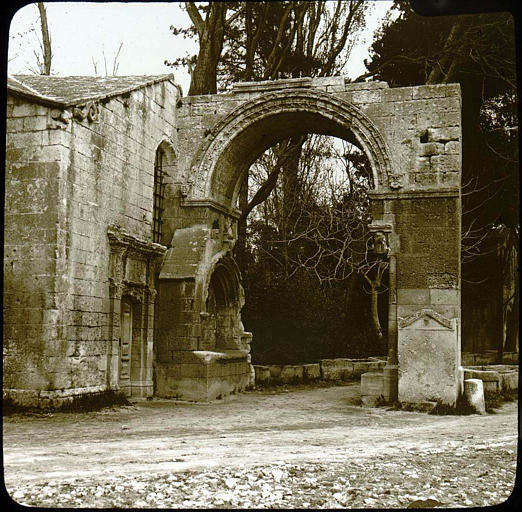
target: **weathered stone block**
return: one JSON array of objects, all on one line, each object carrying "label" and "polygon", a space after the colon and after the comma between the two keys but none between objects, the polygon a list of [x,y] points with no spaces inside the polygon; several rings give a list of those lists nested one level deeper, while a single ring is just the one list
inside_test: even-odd
[{"label": "weathered stone block", "polygon": [[361,402],[363,406],[370,407],[376,407],[382,398],[383,390],[383,375],[379,372],[369,372],[361,375]]},{"label": "weathered stone block", "polygon": [[382,372],[366,372],[361,375],[361,396],[378,396],[382,395],[383,385],[383,376]]},{"label": "weathered stone block", "polygon": [[378,371],[383,369],[386,365],[386,361],[371,361],[368,366],[368,368],[370,372],[374,371]]},{"label": "weathered stone block", "polygon": [[493,382],[497,383],[497,387],[499,387],[500,377],[498,372],[489,370],[476,370],[472,369],[464,368],[464,379],[479,379],[485,382]]},{"label": "weathered stone block", "polygon": [[270,369],[270,368],[266,366],[254,365],[255,377],[255,383],[258,384],[264,384],[269,382],[271,378]]},{"label": "weathered stone block", "polygon": [[444,144],[435,142],[428,142],[420,145],[420,155],[425,157],[430,156],[439,155],[445,151]]},{"label": "weathered stone block", "polygon": [[367,360],[352,360],[353,368],[351,371],[350,379],[357,379],[363,374],[369,371],[371,362]]},{"label": "weathered stone block", "polygon": [[449,187],[458,187],[460,184],[460,172],[443,172],[439,173],[439,183],[442,185]]},{"label": "weathered stone block", "polygon": [[397,299],[399,304],[404,305],[426,305],[430,304],[430,290],[426,289],[418,289],[398,288],[397,291]]},{"label": "weathered stone block", "polygon": [[377,103],[381,101],[381,90],[377,89],[378,90],[361,90],[352,92],[352,101],[355,103]]},{"label": "weathered stone block", "polygon": [[519,372],[517,371],[511,371],[509,372],[499,372],[500,380],[500,386],[502,390],[518,390]]},{"label": "weathered stone block", "polygon": [[279,379],[280,375],[281,375],[282,367],[281,365],[268,365],[268,368],[270,373],[270,377],[273,379]]},{"label": "weathered stone block", "polygon": [[415,88],[409,87],[403,87],[399,88],[390,88],[382,90],[382,97],[383,101],[388,102],[405,101],[409,101],[412,99],[413,89]]},{"label": "weathered stone block", "polygon": [[321,378],[321,367],[319,363],[316,363],[312,364],[304,364],[303,367],[303,378],[305,381],[309,381],[316,380]]},{"label": "weathered stone block", "polygon": [[293,383],[302,382],[303,378],[303,365],[282,365],[281,372],[279,376],[279,380],[284,383]]},{"label": "weathered stone block", "polygon": [[419,173],[410,175],[410,183],[425,187],[430,187],[436,185],[438,182],[438,173],[429,172]]},{"label": "weathered stone block", "polygon": [[458,94],[458,92],[455,88],[453,84],[434,84],[432,85],[424,85],[410,88],[412,89],[412,95],[413,99],[441,98],[443,98],[454,95]]},{"label": "weathered stone block", "polygon": [[436,289],[434,288],[429,290],[430,299],[430,303],[434,305],[458,305],[460,297],[459,291],[456,289]]},{"label": "weathered stone block", "polygon": [[345,377],[345,372],[351,373],[353,370],[353,365],[351,359],[344,359],[341,358],[337,359],[324,359],[320,361],[321,375],[321,379],[326,380],[343,380]]},{"label": "weathered stone block", "polygon": [[427,156],[420,156],[415,159],[414,168],[412,169],[416,172],[420,172],[423,173],[427,172],[431,172],[432,169],[431,166],[430,158]]},{"label": "weathered stone block", "polygon": [[[434,171],[445,172],[459,172],[461,165],[461,159],[459,154],[438,154],[434,154],[430,159],[431,166]],[[443,153],[444,151],[443,149],[438,152]]]}]

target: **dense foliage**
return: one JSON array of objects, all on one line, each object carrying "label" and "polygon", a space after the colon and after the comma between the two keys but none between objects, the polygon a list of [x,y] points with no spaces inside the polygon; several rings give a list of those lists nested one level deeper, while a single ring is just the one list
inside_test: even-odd
[{"label": "dense foliage", "polygon": [[[386,354],[386,342],[376,329],[370,304],[371,286],[387,267],[383,262],[372,257],[368,250],[369,201],[366,192],[371,184],[369,163],[364,154],[353,145],[329,137],[313,136],[304,142],[296,174],[292,176],[289,187],[288,176],[283,175],[264,202],[255,207],[249,217],[247,243],[243,272],[246,300],[242,316],[246,328],[254,332],[252,351],[254,361],[269,363],[283,362],[290,363],[312,361],[322,357],[356,357]],[[250,194],[254,197],[273,167],[273,152],[266,152],[250,170]],[[376,302],[381,294],[379,318],[384,320],[384,332],[387,307],[386,287],[384,281],[376,287]]]},{"label": "dense foliage", "polygon": [[[394,13],[377,33],[371,48],[371,57],[366,64],[368,71],[367,76],[387,81],[391,87],[443,83],[459,83],[462,91],[463,164],[462,275],[464,338],[472,338],[468,350],[474,350],[491,347],[481,345],[480,337],[493,339],[502,335],[498,332],[503,321],[506,325],[509,349],[513,349],[518,327],[518,279],[516,272],[510,271],[513,253],[518,260],[519,208],[518,136],[516,73],[513,19],[509,13],[435,17],[423,17],[414,13],[407,2],[401,0],[394,3]],[[484,334],[479,331],[483,326],[488,308],[499,308],[497,325],[490,325]],[[498,284],[516,291],[506,298]]]}]

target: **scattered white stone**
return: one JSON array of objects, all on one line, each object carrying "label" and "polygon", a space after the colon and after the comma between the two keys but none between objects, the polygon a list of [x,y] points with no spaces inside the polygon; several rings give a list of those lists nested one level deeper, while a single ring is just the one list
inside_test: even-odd
[{"label": "scattered white stone", "polygon": [[230,489],[236,488],[235,487],[237,483],[237,479],[235,478],[229,478],[225,479],[225,485]]},{"label": "scattered white stone", "polygon": [[280,482],[284,472],[279,469],[276,468],[272,470],[272,474],[276,482]]}]

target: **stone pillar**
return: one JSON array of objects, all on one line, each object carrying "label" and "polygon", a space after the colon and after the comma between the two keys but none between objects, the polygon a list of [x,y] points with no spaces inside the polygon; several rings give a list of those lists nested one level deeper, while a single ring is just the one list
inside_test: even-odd
[{"label": "stone pillar", "polygon": [[123,294],[124,286],[120,283],[115,282],[113,279],[109,279],[109,298],[110,302],[109,323],[109,335],[107,351],[107,387],[110,389],[119,389],[119,350],[120,330],[121,300]]},{"label": "stone pillar", "polygon": [[466,379],[464,382],[464,392],[467,403],[474,409],[476,413],[481,414],[486,414],[483,384],[482,380],[478,379]]},{"label": "stone pillar", "polygon": [[154,332],[155,304],[157,293],[155,289],[148,287],[145,291],[145,325],[144,336],[143,381],[145,387],[144,392],[144,396],[153,396],[153,372]]},{"label": "stone pillar", "polygon": [[[389,290],[388,319],[388,352],[387,363],[383,371],[383,387],[382,394],[384,399],[388,404],[397,401],[398,391],[398,371],[397,348],[397,317],[396,284],[396,257],[394,253],[396,249],[393,239],[393,228],[392,224],[381,220],[382,221],[375,221],[369,225],[369,229],[374,238],[374,252],[388,258]],[[389,214],[385,214],[383,208],[382,216],[387,216],[386,220],[391,220],[394,218]]]},{"label": "stone pillar", "polygon": [[398,395],[398,371],[397,344],[398,340],[397,335],[397,305],[396,282],[396,257],[392,254],[389,259],[389,288],[388,333],[388,352],[387,363],[383,370],[383,395],[384,399],[387,403],[391,403],[397,401]]},{"label": "stone pillar", "polygon": [[398,400],[409,402],[438,401],[454,406],[462,389],[462,373],[460,367],[460,199],[458,191],[413,191],[392,200],[390,206],[395,216],[399,247],[396,264],[398,329],[397,334],[399,375]]}]

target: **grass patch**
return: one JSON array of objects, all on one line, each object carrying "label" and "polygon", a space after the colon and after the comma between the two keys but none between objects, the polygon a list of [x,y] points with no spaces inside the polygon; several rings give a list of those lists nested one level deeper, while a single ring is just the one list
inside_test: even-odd
[{"label": "grass patch", "polygon": [[497,408],[498,408],[504,403],[518,400],[518,389],[503,389],[499,391],[485,391],[485,401],[486,411],[489,413],[495,413]]},{"label": "grass patch", "polygon": [[437,400],[437,404],[430,414],[437,415],[466,415],[475,414],[475,409],[470,406],[463,395],[458,397],[456,404],[452,406]]},{"label": "grass patch", "polygon": [[[485,391],[484,396],[486,412],[489,413],[496,413],[496,409],[503,405],[504,403],[518,400],[518,390],[510,389],[504,389],[500,391]],[[438,401],[435,409],[429,414],[444,415],[468,415],[477,413],[467,402],[462,394],[458,399],[455,406],[451,406]]]},{"label": "grass patch", "polygon": [[3,400],[3,416],[8,416],[16,414],[38,415],[47,414],[53,412],[62,412],[73,413],[97,411],[106,407],[121,406],[127,406],[131,405],[123,393],[113,390],[108,390],[98,393],[93,393],[71,397],[71,399],[62,402],[55,406],[33,407],[23,406],[15,403],[10,397]]}]

